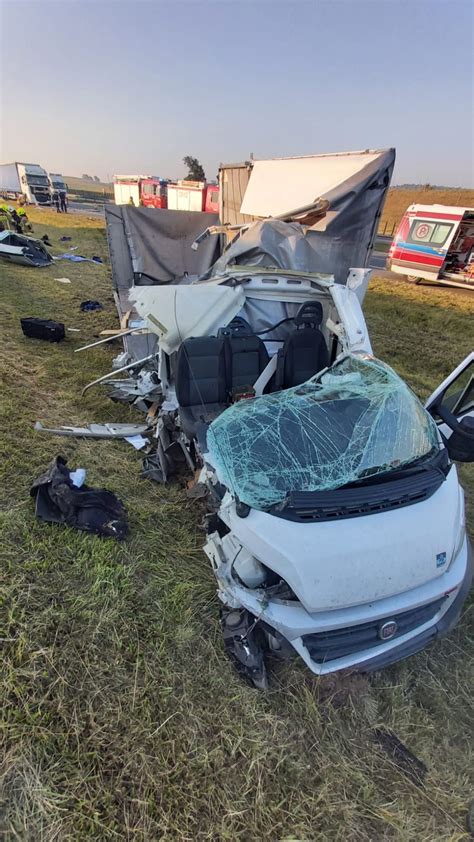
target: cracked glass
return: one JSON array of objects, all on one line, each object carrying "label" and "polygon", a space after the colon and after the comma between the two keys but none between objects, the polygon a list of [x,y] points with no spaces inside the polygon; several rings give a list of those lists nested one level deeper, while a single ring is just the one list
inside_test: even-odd
[{"label": "cracked glass", "polygon": [[336,489],[356,481],[403,468],[436,452],[439,448],[437,426],[411,390],[390,367],[373,358],[349,355],[322,374],[297,387],[260,397],[241,400],[227,409],[210,425],[207,435],[208,450],[207,459],[215,467],[218,477],[239,500],[253,508],[264,510],[282,502],[291,491],[316,491]]}]

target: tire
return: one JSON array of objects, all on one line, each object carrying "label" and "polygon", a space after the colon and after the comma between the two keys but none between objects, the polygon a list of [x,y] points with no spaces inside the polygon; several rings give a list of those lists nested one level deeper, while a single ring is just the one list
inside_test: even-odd
[{"label": "tire", "polygon": [[418,284],[422,282],[422,279],[415,275],[408,275],[406,276],[409,281]]}]

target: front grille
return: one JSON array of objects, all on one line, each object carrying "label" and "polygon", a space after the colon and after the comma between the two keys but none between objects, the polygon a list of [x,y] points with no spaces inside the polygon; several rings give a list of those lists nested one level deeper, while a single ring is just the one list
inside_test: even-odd
[{"label": "front grille", "polygon": [[444,596],[426,605],[384,618],[354,626],[322,632],[304,635],[302,640],[313,661],[320,663],[331,661],[380,645],[385,641],[379,637],[379,630],[386,623],[392,620],[396,621],[398,628],[390,641],[410,632],[432,619],[438,612],[446,597]]},{"label": "front grille", "polygon": [[286,500],[272,508],[271,513],[278,517],[299,522],[328,521],[363,516],[400,508],[426,500],[436,492],[446,478],[441,470],[433,468],[397,479],[374,477],[373,484],[349,488],[345,487],[333,490],[306,492],[290,492]]}]

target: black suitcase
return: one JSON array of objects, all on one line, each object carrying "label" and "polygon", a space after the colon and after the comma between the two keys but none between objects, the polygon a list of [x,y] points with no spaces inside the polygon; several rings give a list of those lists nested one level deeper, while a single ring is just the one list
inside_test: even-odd
[{"label": "black suitcase", "polygon": [[55,321],[31,317],[27,317],[20,320],[22,329],[24,335],[31,338],[36,338],[46,340],[52,342],[58,342],[65,338],[65,329],[64,324]]}]

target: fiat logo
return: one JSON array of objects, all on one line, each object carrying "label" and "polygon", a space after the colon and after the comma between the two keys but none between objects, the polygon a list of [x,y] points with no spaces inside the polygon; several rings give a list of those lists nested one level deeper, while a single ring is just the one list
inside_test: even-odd
[{"label": "fiat logo", "polygon": [[380,626],[378,634],[380,639],[385,641],[393,638],[396,633],[398,629],[398,625],[395,620],[391,620],[384,623]]}]

